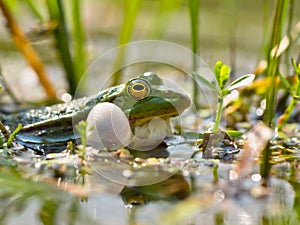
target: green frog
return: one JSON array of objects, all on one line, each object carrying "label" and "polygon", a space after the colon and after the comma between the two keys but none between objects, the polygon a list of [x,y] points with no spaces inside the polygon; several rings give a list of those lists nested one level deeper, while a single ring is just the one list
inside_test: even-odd
[{"label": "green frog", "polygon": [[22,130],[16,135],[16,141],[21,144],[40,153],[58,152],[66,148],[68,141],[74,142],[79,140],[79,135],[73,129],[79,121],[86,120],[91,110],[99,103],[108,102],[112,103],[119,107],[127,117],[131,130],[134,134],[139,132],[139,127],[144,127],[153,118],[160,118],[168,123],[170,118],[180,115],[190,104],[190,100],[188,96],[178,91],[166,87],[161,78],[154,73],[148,72],[130,80],[123,84],[109,88],[100,92],[94,96],[76,99],[68,103],[63,103],[30,110],[6,116],[2,121],[10,130],[14,130],[20,122],[23,126]]}]

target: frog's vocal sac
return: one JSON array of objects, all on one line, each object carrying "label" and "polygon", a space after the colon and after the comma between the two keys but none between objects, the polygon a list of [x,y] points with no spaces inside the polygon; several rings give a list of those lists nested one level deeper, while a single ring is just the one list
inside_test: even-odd
[{"label": "frog's vocal sac", "polygon": [[[41,154],[45,154],[51,152],[58,152],[64,150],[70,141],[74,142],[80,140],[79,136],[75,131],[74,127],[79,121],[86,120],[90,112],[97,104],[106,102],[111,103],[120,108],[128,120],[131,132],[136,139],[131,140],[131,144],[135,142],[139,145],[139,139],[144,139],[144,144],[148,134],[146,128],[152,120],[154,125],[159,123],[156,118],[159,118],[166,122],[166,126],[169,127],[169,119],[179,115],[190,106],[190,98],[181,91],[174,90],[165,86],[161,78],[152,72],[147,72],[139,76],[130,80],[123,84],[109,88],[100,92],[94,96],[76,99],[68,103],[63,103],[30,110],[19,113],[6,116],[2,121],[11,131],[15,129],[20,122],[23,126],[22,130],[16,135],[15,140],[26,147],[32,149]],[[151,132],[158,130],[152,128]]]}]

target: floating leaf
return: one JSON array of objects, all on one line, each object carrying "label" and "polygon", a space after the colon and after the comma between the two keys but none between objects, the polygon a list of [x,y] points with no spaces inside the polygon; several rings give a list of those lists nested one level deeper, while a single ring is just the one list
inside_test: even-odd
[{"label": "floating leaf", "polygon": [[226,134],[232,138],[237,138],[242,136],[243,134],[243,132],[236,130],[226,130]]},{"label": "floating leaf", "polygon": [[231,91],[242,86],[244,86],[248,85],[255,79],[255,75],[253,74],[249,74],[245,75],[235,80],[231,83],[230,83],[227,88],[230,92]]},{"label": "floating leaf", "polygon": [[193,132],[185,132],[183,135],[184,138],[189,139],[199,139],[203,138],[204,134],[203,133]]},{"label": "floating leaf", "polygon": [[218,90],[216,86],[215,86],[209,81],[199,74],[194,72],[193,74],[195,78],[206,86],[210,88],[210,89],[214,91],[219,95],[220,95],[220,91]]}]

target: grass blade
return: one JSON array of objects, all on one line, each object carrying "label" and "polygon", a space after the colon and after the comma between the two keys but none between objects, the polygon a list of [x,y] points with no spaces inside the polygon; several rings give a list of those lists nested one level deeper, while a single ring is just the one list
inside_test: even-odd
[{"label": "grass blade", "polygon": [[41,61],[38,55],[28,40],[26,36],[11,14],[3,0],[0,0],[0,7],[3,14],[7,22],[7,25],[10,30],[13,39],[16,45],[22,53],[24,57],[28,62],[36,73],[49,98],[51,99],[55,99],[56,97],[55,91],[53,87],[48,78],[48,74],[47,73],[44,65]]},{"label": "grass blade", "polygon": [[[119,39],[119,45],[124,45],[128,43],[132,35],[137,15],[141,5],[142,0],[132,0],[130,1],[125,1],[125,13],[124,20],[120,34]],[[116,85],[120,83],[121,75],[121,70],[119,70],[120,66],[123,64],[126,51],[126,46],[122,46],[119,50],[118,54],[114,63],[114,67],[118,72],[115,73],[113,79],[113,84],[111,85]]]},{"label": "grass blade", "polygon": [[248,74],[246,75],[245,75],[235,80],[231,83],[229,85],[227,88],[230,92],[231,91],[235,89],[240,87],[249,85],[255,78],[255,75],[253,74]]},{"label": "grass blade", "polygon": [[202,83],[206,86],[210,88],[210,89],[214,91],[219,95],[220,95],[220,91],[218,90],[216,86],[215,86],[209,81],[199,74],[198,74],[194,72],[193,75],[195,79],[196,80],[197,80]]},{"label": "grass blade", "polygon": [[172,12],[173,12],[179,9],[183,2],[183,0],[161,0],[157,2],[159,3],[159,9],[156,15],[155,16],[155,20],[153,24],[153,29],[151,29],[151,31],[149,35],[151,38],[149,39],[160,39],[166,30],[167,25],[168,27],[168,23],[170,20],[171,15],[172,17]]},{"label": "grass blade", "polygon": [[36,1],[34,4],[32,0],[25,0],[24,3],[27,4],[28,7],[32,12],[40,21],[44,21],[44,19],[42,15],[39,10],[38,10],[36,6]]},{"label": "grass blade", "polygon": [[272,79],[267,89],[266,94],[266,109],[264,118],[264,122],[269,126],[274,126],[275,106],[277,93],[277,89],[276,80],[279,69],[280,57],[278,54],[278,47],[274,54],[271,54],[273,48],[279,45],[281,39],[281,35],[284,17],[288,0],[277,0],[276,7],[274,13],[273,25],[272,29],[271,38],[269,44],[267,56],[268,66],[266,71],[266,75]]},{"label": "grass blade", "polygon": [[[190,17],[191,37],[192,51],[193,52],[192,59],[192,71],[196,71],[198,66],[197,63],[197,59],[199,52],[198,40],[199,38],[199,0],[188,0],[188,4]],[[197,99],[198,93],[198,87],[194,76],[193,89],[193,93],[192,95],[193,101],[196,107],[198,107],[198,103]]]},{"label": "grass blade", "polygon": [[72,4],[72,18],[74,45],[74,61],[75,77],[74,79],[76,80],[75,83],[78,84],[81,78],[85,71],[86,56],[85,51],[84,44],[85,46],[85,37],[81,19],[82,17],[81,15],[82,1],[78,0],[73,0],[71,4]]},{"label": "grass blade", "polygon": [[70,52],[70,48],[68,34],[66,25],[65,20],[65,13],[62,4],[61,0],[46,0],[46,1],[51,19],[57,22],[58,24],[55,30],[54,29],[54,34],[57,44],[57,48],[59,52],[62,61],[66,74],[69,85],[69,88],[70,94],[74,96],[76,90],[77,84],[75,79],[74,78],[76,77],[75,72],[73,60]]}]

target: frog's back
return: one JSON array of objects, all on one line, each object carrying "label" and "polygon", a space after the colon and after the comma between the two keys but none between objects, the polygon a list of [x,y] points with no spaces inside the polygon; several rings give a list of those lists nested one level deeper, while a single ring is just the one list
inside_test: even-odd
[{"label": "frog's back", "polygon": [[113,93],[118,91],[122,86],[118,86],[103,91],[94,96],[77,99],[67,103],[62,103],[29,110],[15,114],[7,115],[0,120],[9,128],[11,132],[20,124],[22,124],[23,128],[16,136],[16,141],[25,146],[42,153],[57,152],[65,149],[69,140],[73,142],[79,140],[79,135],[73,132],[73,125],[82,120],[85,120],[89,112],[93,107],[95,105],[100,102],[110,101],[115,97]]}]

